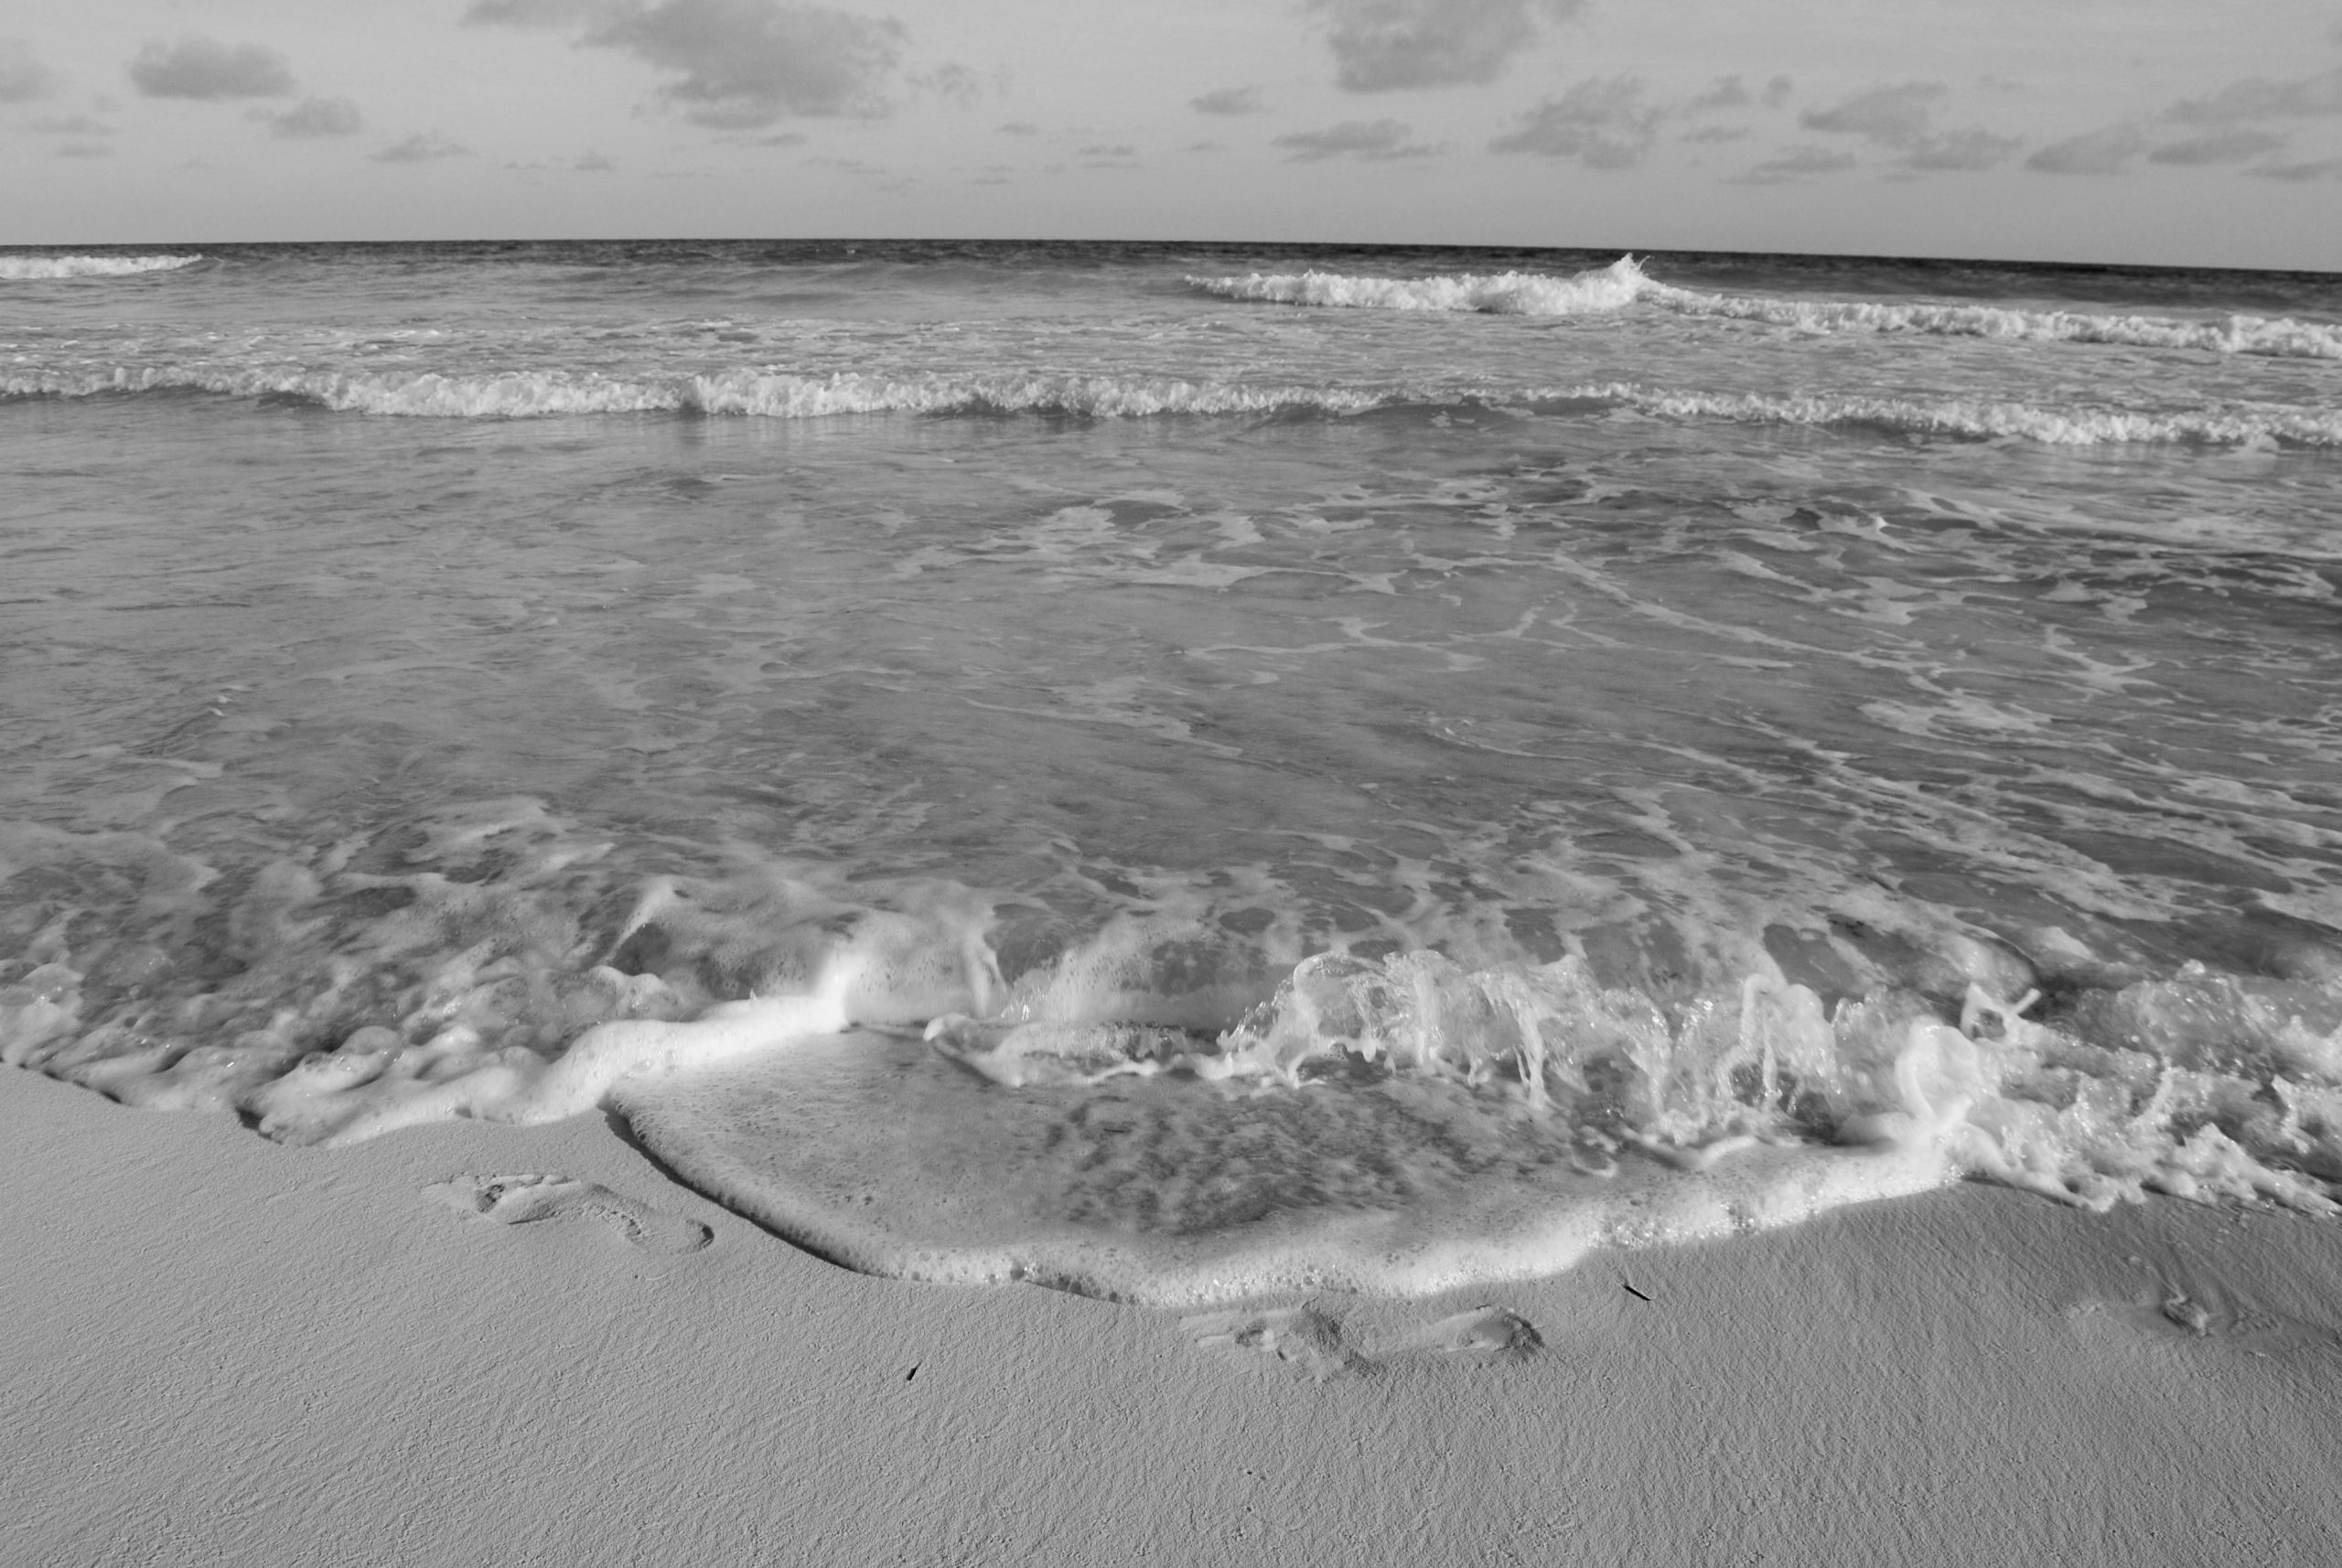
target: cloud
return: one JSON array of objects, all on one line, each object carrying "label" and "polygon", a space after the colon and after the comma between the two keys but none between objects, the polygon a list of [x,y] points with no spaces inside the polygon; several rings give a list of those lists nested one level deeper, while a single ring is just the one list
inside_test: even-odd
[{"label": "cloud", "polygon": [[1759,102],[1766,108],[1778,109],[1788,101],[1793,91],[1792,80],[1785,75],[1776,75],[1768,80],[1759,93],[1753,93],[1742,77],[1735,73],[1716,78],[1707,89],[1688,101],[1682,107],[1683,113],[1694,114],[1754,106]]},{"label": "cloud", "polygon": [[2159,145],[2147,154],[2150,163],[2191,166],[2246,161],[2285,145],[2286,136],[2240,127]]},{"label": "cloud", "polygon": [[1705,144],[1726,143],[1746,139],[1752,133],[1745,127],[1705,126],[1683,135],[1681,139],[1686,143]]},{"label": "cloud", "polygon": [[1856,166],[1858,160],[1853,154],[1839,149],[1809,146],[1793,149],[1783,155],[1758,164],[1735,179],[1734,183],[1766,184],[1841,172]]},{"label": "cloud", "polygon": [[1190,107],[1200,113],[1216,115],[1244,115],[1262,112],[1265,107],[1260,89],[1253,85],[1238,88],[1224,88],[1206,92],[1190,100]]},{"label": "cloud", "polygon": [[2165,111],[2164,117],[2185,124],[2219,124],[2262,118],[2342,115],[2342,67],[2319,75],[2283,82],[2257,78],[2236,81],[2206,98],[2182,102]]},{"label": "cloud", "polygon": [[463,17],[468,23],[580,28],[579,46],[621,49],[676,79],[660,87],[657,95],[695,124],[724,129],[757,128],[786,116],[878,115],[888,110],[879,86],[897,64],[908,32],[893,19],[875,20],[823,6],[783,4],[779,0],[475,0]]},{"label": "cloud", "polygon": [[2122,173],[2129,161],[2145,149],[2146,138],[2134,125],[2118,125],[2072,137],[2043,147],[2025,161],[2025,167],[2040,172],[2101,176]]},{"label": "cloud", "polygon": [[93,159],[113,156],[114,149],[111,144],[81,141],[69,141],[60,144],[57,149],[58,156],[75,159]]},{"label": "cloud", "polygon": [[1009,122],[995,127],[996,134],[1022,136],[1039,135],[1041,128],[1037,124],[1028,122]]},{"label": "cloud", "polygon": [[1807,129],[1832,134],[1856,134],[1879,145],[1904,148],[1917,144],[1930,132],[1932,105],[1947,94],[1941,82],[1913,81],[1897,85],[1881,86],[1828,108],[1804,111],[1799,121]]},{"label": "cloud", "polygon": [[1685,107],[1691,113],[1749,106],[1755,100],[1739,75],[1732,74],[1716,79],[1710,88],[1690,101]]},{"label": "cloud", "polygon": [[422,162],[470,155],[470,150],[435,130],[429,133],[419,133],[370,156],[372,161],[397,163]]},{"label": "cloud", "polygon": [[1351,91],[1374,91],[1491,81],[1513,57],[1535,40],[1538,30],[1532,10],[1564,19],[1579,10],[1584,0],[1308,0],[1308,8],[1329,17],[1328,44],[1338,62],[1337,84]]},{"label": "cloud", "polygon": [[930,70],[908,79],[910,86],[954,102],[963,109],[972,108],[983,95],[983,83],[976,72],[963,65],[948,62]]},{"label": "cloud", "polygon": [[2304,182],[2321,179],[2342,179],[2342,157],[2283,165],[2265,165],[2245,171],[2251,175],[2293,182]]},{"label": "cloud", "polygon": [[25,102],[44,96],[54,85],[55,76],[38,60],[28,45],[21,40],[0,40],[0,102]]},{"label": "cloud", "polygon": [[2022,137],[1998,135],[1978,127],[1926,136],[1912,145],[1900,165],[1910,169],[1934,171],[1971,171],[1995,167],[2015,153],[2023,145]]},{"label": "cloud", "polygon": [[589,150],[572,164],[572,170],[579,172],[612,172],[617,166],[598,152]]},{"label": "cloud", "polygon": [[230,46],[207,38],[189,35],[169,46],[156,42],[146,44],[128,64],[128,74],[144,95],[208,101],[234,98],[289,96],[296,88],[285,59],[264,46],[250,43]]},{"label": "cloud", "polygon": [[86,113],[39,118],[29,123],[25,129],[38,134],[86,136],[111,136],[116,134],[115,128]]},{"label": "cloud", "polygon": [[1439,146],[1408,142],[1413,130],[1409,124],[1388,117],[1370,121],[1348,121],[1318,132],[1295,134],[1276,138],[1274,145],[1292,149],[1295,161],[1311,161],[1341,156],[1376,161],[1434,156],[1445,149]]},{"label": "cloud", "polygon": [[1529,153],[1550,157],[1574,157],[1592,169],[1627,168],[1641,161],[1651,149],[1662,111],[1641,102],[1641,81],[1631,76],[1584,79],[1563,94],[1521,115],[1514,130],[1489,142],[1490,150],[1502,153]]},{"label": "cloud", "polygon": [[363,128],[359,108],[349,98],[304,98],[290,110],[276,112],[255,110],[249,113],[251,118],[270,123],[274,134],[282,137],[306,139],[355,134]]}]

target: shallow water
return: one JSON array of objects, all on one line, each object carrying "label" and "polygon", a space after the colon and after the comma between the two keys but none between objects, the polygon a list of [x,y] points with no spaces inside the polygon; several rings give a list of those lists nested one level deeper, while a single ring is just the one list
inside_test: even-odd
[{"label": "shallow water", "polygon": [[[277,1136],[332,1141],[446,1114],[532,1119],[614,1103],[686,1177],[867,1267],[1191,1300],[1309,1277],[1394,1291],[1561,1265],[1585,1245],[1706,1233],[1973,1174],[2101,1204],[2151,1187],[2329,1208],[2342,1173],[2341,294],[2333,280],[1765,261],[1082,247],[547,247],[245,249],[141,273],[14,256],[0,333],[10,574],[0,597],[0,1055],[139,1103],[233,1108]],[[1161,1100],[1143,1161],[1091,1150],[1117,1197],[972,1129],[1067,1124]],[[956,1160],[901,1173],[886,1223],[838,1214],[878,1127]],[[1001,1195],[983,1244],[939,1255],[948,1191]],[[1235,1208],[1180,1207],[1230,1146],[1255,1146]],[[1468,1259],[1398,1263],[1391,1235],[1440,1230]],[[1423,1096],[1488,1157],[1434,1158]]]}]

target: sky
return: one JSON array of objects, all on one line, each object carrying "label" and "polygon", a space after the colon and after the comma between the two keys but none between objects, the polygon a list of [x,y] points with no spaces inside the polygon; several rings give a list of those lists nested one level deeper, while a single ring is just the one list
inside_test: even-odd
[{"label": "sky", "polygon": [[2342,271],[2342,0],[0,0],[0,244],[574,237],[1018,237],[1389,242],[1895,254]]}]

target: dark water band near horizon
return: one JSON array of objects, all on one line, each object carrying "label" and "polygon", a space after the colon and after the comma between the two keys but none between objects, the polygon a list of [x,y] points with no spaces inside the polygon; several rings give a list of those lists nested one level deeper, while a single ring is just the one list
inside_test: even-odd
[{"label": "dark water band near horizon", "polygon": [[617,242],[0,251],[0,424],[8,571],[0,593],[0,1057],[137,1104],[237,1112],[271,1137],[331,1144],[453,1115],[527,1122],[607,1108],[682,1178],[826,1255],[871,1271],[1190,1302],[1297,1287],[1407,1292],[1563,1267],[1590,1247],[1724,1234],[1973,1176],[2100,1208],[2152,1191],[2336,1214],[2342,1146],[2342,278],[1816,258],[1224,245]]}]

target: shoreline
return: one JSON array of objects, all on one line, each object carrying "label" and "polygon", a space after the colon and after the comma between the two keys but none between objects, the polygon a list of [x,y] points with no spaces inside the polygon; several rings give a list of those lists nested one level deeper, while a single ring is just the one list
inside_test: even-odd
[{"label": "shoreline", "polygon": [[[1412,1302],[1333,1296],[1262,1303],[1253,1321],[1112,1305],[1030,1287],[952,1287],[865,1277],[826,1265],[666,1178],[599,1113],[539,1128],[445,1123],[332,1152],[274,1145],[222,1116],[136,1111],[24,1070],[0,1074],[7,1193],[0,1316],[12,1401],[0,1556],[39,1563],[1122,1563],[1806,1562],[2317,1563],[2342,1557],[2342,1228],[2287,1214],[2158,1201],[2094,1217],[2007,1189],[1966,1185],[1740,1239],[1591,1257],[1563,1275]],[[1453,1330],[1483,1305],[1531,1325],[1542,1349]],[[510,1178],[550,1172],[589,1185],[553,1193]],[[494,1177],[488,1214],[452,1202]]]}]

